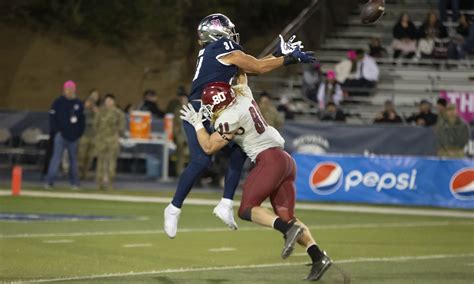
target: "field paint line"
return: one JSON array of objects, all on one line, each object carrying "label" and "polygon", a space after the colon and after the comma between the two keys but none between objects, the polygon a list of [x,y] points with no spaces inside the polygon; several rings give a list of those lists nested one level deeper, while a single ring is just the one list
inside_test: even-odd
[{"label": "field paint line", "polygon": [[220,248],[212,248],[207,251],[212,252],[224,252],[235,251],[236,249],[237,248],[229,247],[222,247]]},{"label": "field paint line", "polygon": [[64,239],[61,239],[57,240],[43,240],[43,243],[54,244],[71,243],[76,242],[73,240]]},{"label": "field paint line", "polygon": [[[474,211],[447,209],[431,209],[411,208],[407,207],[403,208],[399,207],[395,208],[391,207],[356,205],[324,204],[296,203],[296,209],[303,210],[335,211],[338,212],[363,213],[380,214],[403,215],[428,216],[439,217],[474,218]],[[137,202],[144,203],[162,203],[166,204],[172,201],[170,197],[135,196],[121,195],[113,195],[94,193],[58,192],[23,190],[21,195],[32,197],[64,198],[73,199],[82,199],[108,201]],[[184,205],[196,205],[213,206],[217,205],[218,200],[195,198],[187,198]],[[10,191],[0,190],[0,196],[7,196],[11,195]],[[239,207],[240,202],[236,201],[234,204]],[[264,205],[269,206],[266,202]]]},{"label": "field paint line", "polygon": [[[309,262],[284,262],[282,263],[258,264],[215,267],[185,268],[170,269],[146,271],[137,272],[133,271],[122,273],[116,273],[102,274],[83,276],[77,276],[39,279],[21,280],[8,283],[34,283],[55,282],[81,280],[88,280],[108,278],[121,277],[152,275],[175,273],[200,272],[211,271],[246,269],[253,269],[268,268],[304,265]],[[387,257],[359,258],[344,259],[335,261],[336,264],[342,264],[366,262],[402,262],[438,259],[453,258],[474,257],[474,253],[470,253],[466,254],[443,254],[433,255],[411,256]]]},{"label": "field paint line", "polygon": [[[474,222],[446,221],[434,221],[430,222],[409,222],[387,223],[370,223],[327,225],[320,225],[308,226],[308,228],[315,230],[327,230],[350,229],[361,229],[384,228],[399,228],[422,227],[451,226],[449,225],[474,225]],[[128,230],[124,231],[98,231],[62,233],[41,233],[31,234],[27,233],[21,234],[0,234],[0,239],[32,238],[45,237],[72,237],[95,236],[124,235],[134,235],[157,234],[164,234],[164,230]],[[220,227],[198,228],[183,228],[178,230],[178,233],[192,233],[197,232],[201,233],[212,232],[235,232],[226,227]],[[241,227],[236,231],[268,231],[272,230],[271,228],[259,227],[255,226],[253,227]]]},{"label": "field paint line", "polygon": [[135,244],[125,244],[121,246],[125,248],[129,248],[146,247],[150,247],[153,245],[150,243],[139,243]]}]

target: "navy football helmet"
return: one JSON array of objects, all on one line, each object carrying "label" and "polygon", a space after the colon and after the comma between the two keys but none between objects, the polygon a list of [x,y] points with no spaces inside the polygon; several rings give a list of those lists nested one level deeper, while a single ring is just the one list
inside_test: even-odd
[{"label": "navy football helmet", "polygon": [[207,16],[201,20],[197,29],[199,41],[200,41],[201,45],[205,45],[209,43],[217,41],[222,38],[227,38],[239,43],[239,34],[235,30],[235,26],[230,19],[226,16],[222,14],[216,13]]}]

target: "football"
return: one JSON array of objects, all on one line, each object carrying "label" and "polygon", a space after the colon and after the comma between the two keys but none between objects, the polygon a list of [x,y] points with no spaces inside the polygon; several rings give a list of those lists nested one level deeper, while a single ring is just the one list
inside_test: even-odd
[{"label": "football", "polygon": [[368,2],[361,7],[361,12],[360,16],[361,18],[361,22],[364,24],[372,24],[379,20],[383,15],[385,11],[385,1],[383,0],[369,0]]}]

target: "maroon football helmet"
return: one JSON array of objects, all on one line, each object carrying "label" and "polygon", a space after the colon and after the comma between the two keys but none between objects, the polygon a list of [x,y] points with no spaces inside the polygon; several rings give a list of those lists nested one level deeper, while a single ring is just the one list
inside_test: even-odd
[{"label": "maroon football helmet", "polygon": [[201,100],[202,98],[202,103],[203,115],[209,120],[214,119],[214,114],[224,109],[230,105],[235,101],[235,95],[232,89],[230,84],[223,82],[214,82],[207,85],[203,90]]}]

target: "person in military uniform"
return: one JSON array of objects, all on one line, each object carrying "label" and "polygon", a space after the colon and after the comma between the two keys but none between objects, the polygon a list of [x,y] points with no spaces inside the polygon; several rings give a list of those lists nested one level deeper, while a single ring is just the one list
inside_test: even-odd
[{"label": "person in military uniform", "polygon": [[283,126],[284,118],[272,103],[270,96],[267,92],[262,92],[259,97],[259,99],[258,104],[262,115],[266,122],[270,125],[280,131]]},{"label": "person in military uniform", "polygon": [[119,137],[124,134],[125,126],[125,117],[122,111],[115,105],[115,96],[112,94],[107,94],[104,98],[104,105],[95,116],[94,125],[96,132],[95,141],[95,145],[97,156],[96,179],[99,189],[112,189],[113,187],[112,183],[115,177],[117,160],[120,149]]},{"label": "person in military uniform", "polygon": [[95,116],[98,111],[99,94],[97,90],[92,90],[89,96],[84,104],[84,114],[86,118],[85,124],[85,129],[84,133],[79,142],[78,158],[78,162],[79,174],[81,180],[89,179],[88,173],[95,155],[94,142],[95,144],[95,133],[94,122]]},{"label": "person in military uniform", "polygon": [[174,114],[173,127],[173,139],[176,146],[176,153],[175,151],[176,159],[176,168],[175,168],[177,176],[181,175],[184,169],[185,165],[189,158],[189,150],[187,146],[187,140],[182,126],[182,122],[180,118],[180,110],[182,106],[188,104],[188,98],[186,93],[178,93],[177,96],[179,100],[180,104],[175,107],[173,114]]}]

